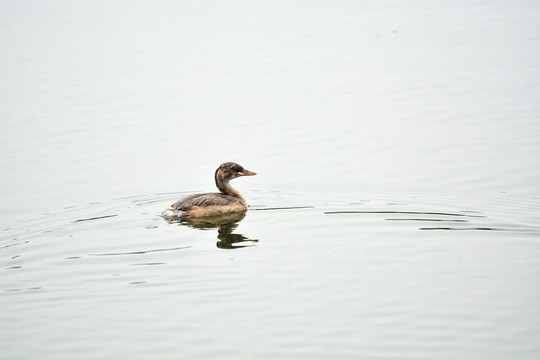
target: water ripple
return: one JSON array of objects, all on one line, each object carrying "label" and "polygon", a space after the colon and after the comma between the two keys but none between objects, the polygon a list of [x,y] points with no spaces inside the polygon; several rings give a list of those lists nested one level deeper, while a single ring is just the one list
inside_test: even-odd
[{"label": "water ripple", "polygon": [[119,216],[116,214],[112,214],[114,215],[107,215],[95,217],[87,218],[80,219],[73,221],[74,223],[88,221],[96,220],[113,217]]},{"label": "water ripple", "polygon": [[324,214],[352,214],[356,213],[361,214],[403,214],[426,215],[439,215],[446,216],[467,217],[486,217],[478,215],[458,214],[454,213],[436,212],[428,212],[406,211],[361,211],[354,210],[350,211],[325,211]]},{"label": "water ripple", "polygon": [[111,253],[93,254],[88,254],[91,256],[107,256],[128,255],[137,255],[150,253],[157,252],[170,251],[181,250],[189,248],[191,248],[191,246],[187,246],[183,247],[171,248],[162,249],[144,250],[140,251],[126,252]]}]

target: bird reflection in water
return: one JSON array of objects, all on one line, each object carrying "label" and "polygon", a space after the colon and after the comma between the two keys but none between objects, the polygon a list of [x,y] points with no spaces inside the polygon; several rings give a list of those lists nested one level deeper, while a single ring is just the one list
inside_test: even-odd
[{"label": "bird reflection in water", "polygon": [[233,233],[233,232],[238,226],[239,222],[243,220],[246,214],[245,210],[244,212],[234,213],[217,216],[186,219],[179,219],[175,221],[170,219],[167,220],[171,223],[176,222],[182,225],[202,230],[213,229],[217,228],[218,232],[217,238],[220,240],[216,243],[216,247],[223,249],[234,249],[246,247],[255,246],[258,240],[248,238],[241,234]]}]

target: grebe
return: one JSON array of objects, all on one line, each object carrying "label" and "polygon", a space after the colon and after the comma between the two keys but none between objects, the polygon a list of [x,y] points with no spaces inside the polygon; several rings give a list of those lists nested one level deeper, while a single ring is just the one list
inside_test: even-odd
[{"label": "grebe", "polygon": [[183,219],[224,215],[233,213],[244,212],[247,208],[247,203],[244,197],[235,189],[230,186],[229,181],[241,176],[253,176],[257,174],[247,170],[237,163],[231,162],[227,162],[220,165],[215,174],[215,182],[217,187],[221,193],[205,193],[188,195],[174,203],[161,214],[166,218],[176,218]]}]

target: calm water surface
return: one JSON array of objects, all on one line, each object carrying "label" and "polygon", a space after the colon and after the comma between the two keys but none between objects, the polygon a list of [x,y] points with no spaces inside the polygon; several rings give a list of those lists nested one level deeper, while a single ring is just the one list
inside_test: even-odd
[{"label": "calm water surface", "polygon": [[[535,2],[359,2],[139,1],[68,3],[57,1],[0,2],[0,122],[0,305],[2,359],[330,359],[538,359],[540,355],[540,100],[540,6]],[[213,171],[223,161],[235,161],[258,173],[256,177],[233,180],[251,204],[245,217],[229,224],[171,224],[159,216],[163,209],[187,193],[213,190]]]}]

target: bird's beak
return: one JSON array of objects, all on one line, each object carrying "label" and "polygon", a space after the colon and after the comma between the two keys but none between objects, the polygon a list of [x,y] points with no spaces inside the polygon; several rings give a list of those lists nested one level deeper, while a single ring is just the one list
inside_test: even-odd
[{"label": "bird's beak", "polygon": [[244,170],[244,171],[237,173],[241,176],[252,176],[257,175],[255,174],[257,173],[246,170]]}]

